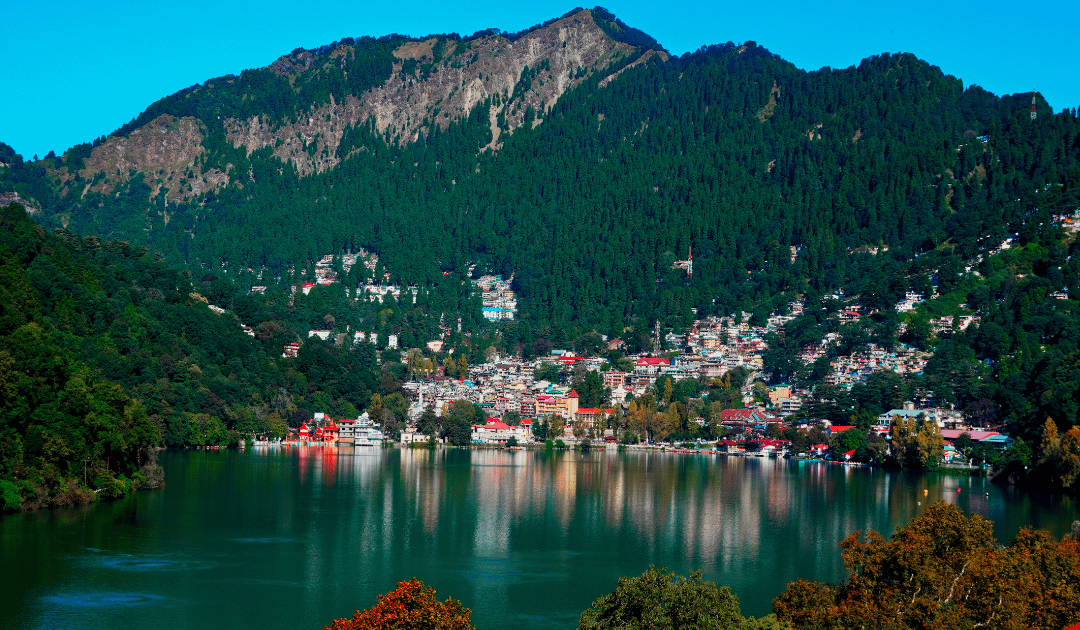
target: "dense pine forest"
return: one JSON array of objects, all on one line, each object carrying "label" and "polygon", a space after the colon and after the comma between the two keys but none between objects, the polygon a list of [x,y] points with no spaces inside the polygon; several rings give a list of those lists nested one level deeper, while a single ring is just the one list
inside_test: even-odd
[{"label": "dense pine forest", "polygon": [[[1080,125],[1074,108],[1054,113],[1036,93],[995,96],[909,54],[880,54],[847,69],[800,70],[753,42],[710,46],[676,58],[647,35],[598,8],[576,11],[521,33],[346,38],[316,50],[294,50],[268,67],[220,77],[163,98],[118,131],[43,159],[27,160],[0,143],[0,193],[27,206],[11,205],[3,215],[3,331],[5,442],[5,487],[26,499],[65,485],[91,460],[104,477],[131,479],[147,445],[219,443],[247,434],[278,434],[318,410],[353,416],[377,392],[402,421],[408,361],[391,350],[378,363],[372,347],[306,340],[296,361],[280,359],[283,347],[311,328],[399,335],[406,350],[443,335],[475,364],[489,347],[527,356],[555,347],[588,347],[597,333],[627,339],[629,351],[650,350],[653,325],[683,331],[696,318],[746,311],[757,324],[802,297],[808,310],[771,340],[765,367],[774,381],[820,384],[823,365],[801,365],[793,353],[833,331],[842,335],[832,354],[906,344],[935,352],[927,370],[890,392],[932,391],[941,403],[977,410],[1029,442],[1041,441],[1048,416],[1063,434],[1080,422],[1080,261],[1064,220],[1080,210]],[[467,279],[486,272],[510,276],[521,303],[516,322],[486,323]],[[890,408],[869,384],[847,391],[815,390],[816,415],[846,421]],[[67,387],[95,388],[112,411],[102,428],[75,428],[85,412],[57,405]],[[357,283],[415,284],[417,301],[355,302]],[[313,279],[313,262],[333,254],[341,283],[295,294],[288,287]],[[977,313],[981,325],[939,336],[929,335],[928,318]],[[64,432],[114,429],[124,418],[141,432],[121,445]],[[338,269],[341,254],[362,249],[379,254],[379,268]],[[908,290],[941,296],[906,316],[891,308]],[[855,303],[874,313],[842,328],[829,314]],[[693,277],[671,265],[693,250]],[[29,477],[51,480],[36,491],[21,482]],[[148,137],[177,148],[164,158]],[[996,253],[1007,237],[1015,247]]]},{"label": "dense pine forest", "polygon": [[[279,290],[256,302],[234,295],[229,285],[207,276],[200,280],[153,258],[145,247],[87,237],[79,238],[63,230],[51,235],[33,222],[21,205],[0,209],[0,388],[0,478],[5,509],[69,504],[88,500],[86,487],[102,489],[107,497],[161,482],[152,446],[230,445],[249,437],[281,437],[320,410],[336,417],[355,417],[377,393],[390,414],[381,416],[388,425],[405,420],[406,403],[400,386],[408,368],[386,351],[377,367],[374,345],[342,346],[314,338],[306,341],[296,358],[282,359],[282,346],[300,337],[291,322],[302,321],[307,310],[293,303]],[[208,297],[231,304],[254,324],[253,337],[245,333],[237,314],[212,312]],[[386,315],[405,316],[390,307]]]}]

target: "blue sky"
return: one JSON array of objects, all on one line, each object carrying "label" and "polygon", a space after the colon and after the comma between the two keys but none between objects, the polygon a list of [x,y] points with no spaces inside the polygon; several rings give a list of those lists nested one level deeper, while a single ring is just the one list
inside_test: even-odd
[{"label": "blue sky", "polygon": [[[486,27],[517,31],[560,15],[577,6],[571,2],[507,2],[488,0],[413,0],[409,2],[281,2],[277,0],[217,2],[154,3],[123,1],[43,3],[7,0],[4,12],[6,54],[0,75],[5,94],[0,101],[0,139],[28,158],[109,134],[159,98],[214,77],[266,65],[296,47],[313,48],[347,36],[457,32],[465,36]],[[1076,63],[1080,1],[1056,0],[1033,4],[996,2],[859,2],[840,0],[828,3],[671,1],[605,0],[602,4],[629,25],[649,33],[672,53],[681,54],[707,44],[753,40],[803,69],[851,66],[867,56],[884,52],[910,52],[964,81],[965,86],[977,84],[998,95],[1037,89],[1055,110],[1080,106],[1080,64]]]}]

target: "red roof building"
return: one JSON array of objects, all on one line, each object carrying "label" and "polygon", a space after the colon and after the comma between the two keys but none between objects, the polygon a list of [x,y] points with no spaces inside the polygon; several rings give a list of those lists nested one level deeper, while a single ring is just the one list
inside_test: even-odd
[{"label": "red roof building", "polygon": [[721,423],[759,423],[763,421],[763,417],[757,409],[726,409],[721,412]]},{"label": "red roof building", "polygon": [[670,362],[667,359],[654,357],[640,357],[635,361],[634,368],[636,374],[643,375],[641,374],[653,375],[657,374],[661,368],[670,366]]}]

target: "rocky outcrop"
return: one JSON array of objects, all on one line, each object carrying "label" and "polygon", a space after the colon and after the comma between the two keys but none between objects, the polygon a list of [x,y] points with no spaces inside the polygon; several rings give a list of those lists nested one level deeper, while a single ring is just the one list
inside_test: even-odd
[{"label": "rocky outcrop", "polygon": [[[609,73],[612,64],[634,53],[634,47],[611,39],[595,22],[590,10],[583,10],[511,40],[501,35],[490,35],[467,41],[444,40],[440,48],[438,38],[407,42],[394,51],[395,61],[391,75],[384,83],[368,91],[310,109],[297,120],[284,125],[260,115],[245,119],[228,118],[223,122],[228,140],[236,147],[245,147],[248,153],[269,146],[277,158],[292,165],[303,176],[332,169],[342,161],[337,149],[348,126],[373,122],[376,129],[391,141],[406,144],[466,117],[484,103],[489,103],[488,120],[492,138],[488,144],[476,150],[497,150],[507,134],[524,124],[531,110],[533,125],[538,125],[561,96],[595,72]],[[80,174],[90,183],[81,190],[108,193],[140,172],[155,196],[163,194],[168,201],[195,197],[229,184],[228,172],[199,168],[205,127],[196,118],[162,115],[125,137],[112,137],[93,150]],[[301,49],[279,58],[268,68],[281,76],[292,77],[322,64],[343,63],[352,46],[344,43],[323,56]],[[654,51],[649,51],[634,63],[643,62]]]},{"label": "rocky outcrop", "polygon": [[[201,173],[197,161],[205,150],[202,144],[204,136],[202,124],[193,117],[176,118],[169,115],[162,115],[125,137],[114,136],[95,148],[84,162],[85,167],[79,174],[91,183],[84,187],[82,194],[91,191],[110,193],[116,183],[126,182],[132,177],[141,176],[152,191],[151,196],[164,194],[167,200],[178,200],[200,195],[206,192],[220,188],[228,183],[228,175],[215,168]],[[98,173],[104,173],[104,178],[94,178]]]},{"label": "rocky outcrop", "polygon": [[[634,52],[634,47],[612,40],[597,25],[586,9],[511,41],[497,34],[465,42],[444,42],[449,54],[434,60],[436,39],[405,43],[394,52],[398,60],[388,81],[365,93],[312,109],[309,115],[294,123],[275,127],[261,115],[245,120],[229,119],[224,122],[228,139],[236,146],[245,146],[249,152],[271,145],[278,159],[292,162],[301,176],[332,169],[341,161],[336,151],[347,126],[372,120],[377,131],[402,144],[415,141],[436,126],[444,130],[451,122],[468,117],[478,105],[490,99],[489,120],[493,138],[486,148],[498,149],[501,135],[522,126],[531,107],[535,125],[542,123],[545,114],[563,94],[594,72],[603,72],[614,62]],[[312,66],[310,57],[293,55],[279,59],[272,67],[280,74]],[[344,45],[330,55],[343,57],[349,47]]]},{"label": "rocky outcrop", "polygon": [[35,215],[41,212],[40,207],[35,202],[24,199],[16,192],[0,193],[0,207],[4,207],[13,203],[17,203],[23,206],[29,215]]}]

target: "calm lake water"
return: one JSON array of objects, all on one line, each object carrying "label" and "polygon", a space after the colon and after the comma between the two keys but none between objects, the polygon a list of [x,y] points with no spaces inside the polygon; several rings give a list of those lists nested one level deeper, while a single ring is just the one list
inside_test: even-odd
[{"label": "calm lake water", "polygon": [[482,630],[572,628],[593,599],[614,589],[619,575],[640,575],[651,563],[685,574],[701,567],[706,578],[733,587],[746,615],[769,613],[771,600],[795,577],[835,581],[843,577],[837,543],[855,530],[872,528],[887,534],[934,501],[944,500],[991,519],[1003,543],[1027,524],[1063,534],[1080,515],[1075,499],[1035,495],[966,476],[904,474],[793,461],[649,452],[427,451],[294,447],[162,453],[168,486],[112,503],[76,509],[13,515],[1,518],[0,626],[4,628],[194,629],[253,627],[315,630],[377,602],[375,596],[414,576],[473,610],[473,623]]}]

